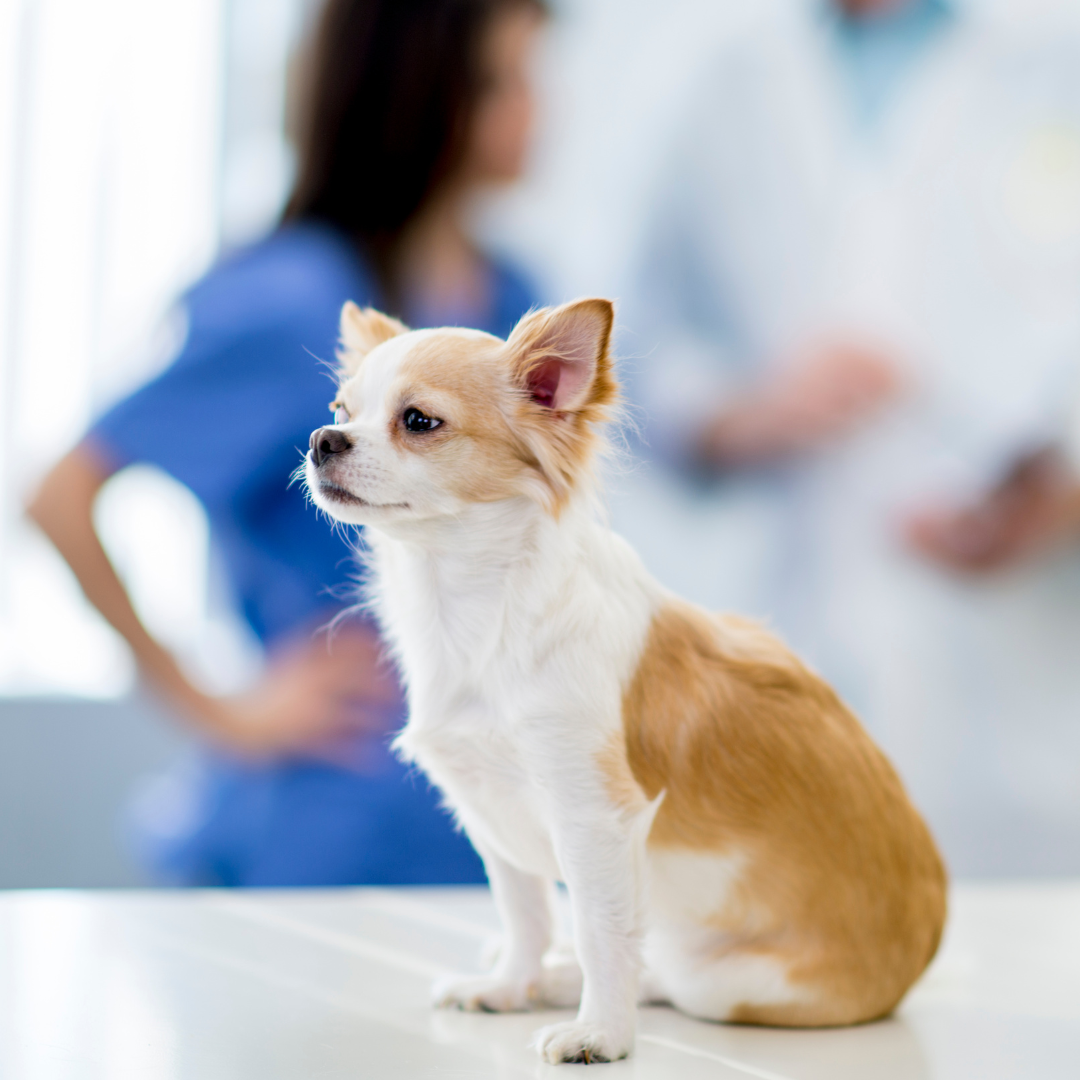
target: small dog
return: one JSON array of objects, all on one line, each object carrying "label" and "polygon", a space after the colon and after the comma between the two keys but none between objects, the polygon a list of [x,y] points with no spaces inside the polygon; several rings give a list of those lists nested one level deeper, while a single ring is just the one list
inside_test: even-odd
[{"label": "small dog", "polygon": [[[610,353],[613,307],[606,299],[587,299],[525,315],[507,341],[464,328],[412,331],[385,315],[347,303],[341,315],[342,377],[333,424],[312,433],[305,480],[315,503],[341,522],[365,526],[373,567],[372,599],[407,682],[410,716],[395,745],[437,783],[483,859],[505,931],[503,948],[490,975],[454,979],[436,987],[437,1004],[501,1012],[581,1000],[577,1019],[539,1030],[535,1046],[548,1063],[622,1059],[632,1048],[638,1001],[665,1001],[697,1018],[767,1025],[824,1026],[852,1024],[888,1015],[935,954],[945,918],[945,871],[930,835],[889,763],[831,689],[763,628],[735,617],[714,617],[670,594],[650,577],[629,545],[599,522],[593,473],[599,434],[618,397]],[[553,882],[567,885],[580,967],[551,964]]]}]

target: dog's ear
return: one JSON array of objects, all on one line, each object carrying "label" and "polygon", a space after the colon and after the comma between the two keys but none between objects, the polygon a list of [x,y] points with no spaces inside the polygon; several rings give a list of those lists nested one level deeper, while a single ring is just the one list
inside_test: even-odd
[{"label": "dog's ear", "polygon": [[595,425],[608,418],[618,395],[610,351],[614,312],[613,303],[604,299],[586,299],[526,314],[510,336],[506,348],[512,379],[521,395],[512,431],[522,446],[522,458],[531,464],[531,476],[540,483],[530,484],[525,491],[557,516],[577,485],[587,479],[596,450],[603,444]]},{"label": "dog's ear", "polygon": [[581,413],[594,406],[600,409],[614,401],[617,391],[611,368],[610,341],[614,318],[614,305],[607,299],[589,298],[530,313],[521,320],[508,339],[509,356],[516,381],[534,403],[556,413]]},{"label": "dog's ear", "polygon": [[394,337],[407,332],[408,328],[397,320],[371,308],[362,309],[351,301],[346,301],[342,309],[340,319],[340,348],[337,354],[340,375],[344,378],[355,374],[365,356],[378,345]]}]

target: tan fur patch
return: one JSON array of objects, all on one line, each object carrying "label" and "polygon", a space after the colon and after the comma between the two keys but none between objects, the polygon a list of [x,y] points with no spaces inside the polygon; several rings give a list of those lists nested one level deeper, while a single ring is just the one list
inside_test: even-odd
[{"label": "tan fur patch", "polygon": [[397,417],[410,406],[442,419],[445,424],[423,437],[408,436],[399,426],[390,432],[392,441],[409,452],[426,455],[445,486],[467,502],[493,502],[522,494],[529,474],[539,479],[539,466],[513,430],[507,415],[507,401],[517,401],[505,355],[506,343],[492,337],[489,342],[450,334],[434,336],[418,346],[402,365],[397,382],[397,404],[393,412]]},{"label": "tan fur patch", "polygon": [[341,312],[339,330],[341,347],[338,351],[339,375],[346,379],[356,373],[364,357],[380,344],[408,331],[403,323],[370,307],[362,309],[351,301],[346,301]]},{"label": "tan fur patch", "polygon": [[[537,499],[556,515],[574,492],[590,475],[600,438],[592,426],[606,417],[617,395],[609,349],[614,310],[609,301],[589,300],[533,313],[522,320],[508,341],[447,331],[422,340],[402,364],[394,392],[390,437],[400,449],[426,456],[445,487],[469,502],[491,502],[525,494]],[[530,367],[552,356],[560,320],[583,309],[597,328],[594,369],[580,400],[571,409],[554,410],[532,401],[525,387]],[[440,427],[419,436],[405,433],[398,420],[409,406],[445,421]]]},{"label": "tan fur patch", "polygon": [[712,618],[687,603],[671,602],[655,615],[641,662],[624,696],[625,763],[610,755],[602,763],[617,803],[625,802],[626,771],[631,773],[646,799],[666,791],[650,835],[650,845],[699,851],[745,851],[750,855],[745,874],[708,924],[729,934],[738,952],[772,956],[786,964],[792,984],[813,988],[812,1003],[743,1007],[732,1019],[754,1023],[808,1026],[854,1023],[888,1014],[929,962],[937,948],[945,916],[945,873],[933,841],[889,763],[833,691],[761,627],[733,618]]}]

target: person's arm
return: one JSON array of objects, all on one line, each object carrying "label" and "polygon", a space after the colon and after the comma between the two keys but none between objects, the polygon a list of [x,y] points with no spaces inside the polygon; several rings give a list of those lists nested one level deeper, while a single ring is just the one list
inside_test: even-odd
[{"label": "person's arm", "polygon": [[700,465],[722,471],[773,463],[801,455],[841,439],[869,419],[900,391],[901,380],[896,370],[879,350],[843,340],[809,349],[806,355],[783,369],[762,377],[757,385],[744,393],[729,395],[698,430],[695,448]]},{"label": "person's arm", "polygon": [[99,490],[112,472],[88,444],[78,445],[50,471],[26,509],[31,519],[44,531],[71,568],[88,599],[129,644],[142,674],[166,700],[202,734],[237,752],[261,757],[317,744],[348,724],[355,711],[348,707],[360,686],[375,700],[389,697],[388,678],[380,668],[378,641],[373,631],[361,629],[337,634],[331,650],[323,637],[278,657],[261,682],[250,693],[224,699],[204,693],[190,682],[173,656],[143,626],[93,527],[93,507]]},{"label": "person's arm", "polygon": [[1003,482],[974,504],[960,507],[928,508],[911,516],[906,528],[908,543],[925,558],[947,569],[969,573],[991,572],[1017,565],[1046,553],[1080,542],[1080,480],[1062,453],[1050,447],[1020,460]]},{"label": "person's arm", "polygon": [[647,440],[656,456],[694,471],[725,473],[783,462],[843,439],[899,393],[902,381],[891,357],[879,345],[862,342],[839,326],[829,338],[791,342],[785,356],[758,355],[746,332],[730,272],[738,254],[724,250],[722,239],[732,232],[722,192],[728,188],[729,171],[745,168],[737,147],[711,145],[710,133],[718,130],[712,110],[722,91],[710,83],[696,96],[699,103],[709,103],[709,112],[698,113],[672,148],[667,173],[657,192],[638,262],[639,270],[629,306],[636,332],[623,348],[640,356],[629,364],[628,394],[648,416]]}]

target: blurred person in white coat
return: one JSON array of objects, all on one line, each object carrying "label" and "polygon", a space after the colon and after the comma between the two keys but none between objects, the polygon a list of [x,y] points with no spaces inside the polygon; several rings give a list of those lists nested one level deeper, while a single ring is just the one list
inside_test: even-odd
[{"label": "blurred person in white coat", "polygon": [[636,332],[623,341],[651,467],[623,482],[613,516],[669,584],[716,608],[738,608],[768,620],[837,683],[899,766],[959,874],[1080,873],[1080,497],[1070,443],[1080,361],[1080,21],[1075,6],[928,0],[794,0],[771,4],[710,63],[668,158],[626,318]]}]

